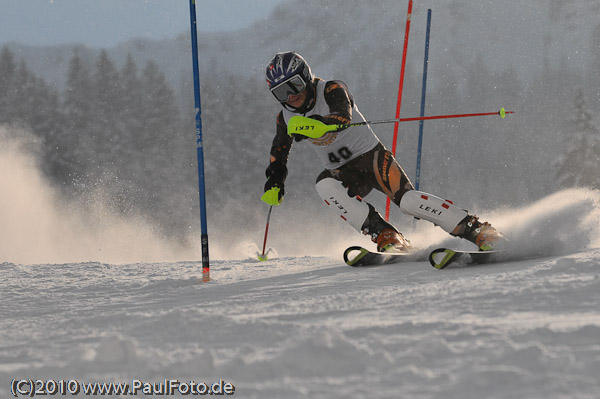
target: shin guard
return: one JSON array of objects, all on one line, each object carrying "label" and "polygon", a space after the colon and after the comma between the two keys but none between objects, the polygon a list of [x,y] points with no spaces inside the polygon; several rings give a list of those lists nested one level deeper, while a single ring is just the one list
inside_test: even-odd
[{"label": "shin guard", "polygon": [[468,214],[466,211],[456,206],[451,202],[421,191],[411,190],[404,194],[400,202],[400,208],[403,213],[431,222],[439,226],[448,233],[452,233],[456,227]]},{"label": "shin guard", "polygon": [[316,190],[325,203],[343,219],[358,231],[362,232],[362,227],[366,220],[369,214],[369,206],[358,197],[349,197],[347,189],[343,186],[341,182],[332,178],[325,178],[316,183]]}]

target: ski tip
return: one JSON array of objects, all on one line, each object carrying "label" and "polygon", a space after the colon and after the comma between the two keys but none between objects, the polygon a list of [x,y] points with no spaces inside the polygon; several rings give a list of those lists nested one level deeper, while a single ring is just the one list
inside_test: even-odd
[{"label": "ski tip", "polygon": [[[368,250],[365,249],[359,246],[353,246],[348,248],[344,251],[343,257],[345,262],[345,263],[349,265],[350,266],[356,266],[358,261],[368,254]],[[350,257],[350,253],[356,251],[360,252],[355,256],[351,258]]]},{"label": "ski tip", "polygon": [[433,267],[437,269],[441,269],[445,268],[456,254],[456,252],[452,250],[445,248],[438,248],[430,253],[429,258],[430,263]]}]

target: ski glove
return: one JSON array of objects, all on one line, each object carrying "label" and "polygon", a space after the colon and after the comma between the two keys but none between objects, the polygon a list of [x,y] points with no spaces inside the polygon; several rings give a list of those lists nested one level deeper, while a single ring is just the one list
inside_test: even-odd
[{"label": "ski glove", "polygon": [[308,138],[307,136],[300,134],[292,134],[292,136],[296,142],[299,142]]},{"label": "ski glove", "polygon": [[276,160],[267,167],[266,172],[267,181],[264,187],[265,194],[260,198],[269,205],[278,205],[282,202],[284,194],[284,183],[288,173],[286,165],[282,161]]}]

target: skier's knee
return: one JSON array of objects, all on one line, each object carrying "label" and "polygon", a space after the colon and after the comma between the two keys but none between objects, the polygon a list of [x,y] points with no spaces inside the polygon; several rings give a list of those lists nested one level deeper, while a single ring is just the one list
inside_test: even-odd
[{"label": "skier's knee", "polygon": [[326,169],[325,169],[318,175],[315,183],[317,184],[318,183],[322,180],[326,178],[334,178],[332,170]]},{"label": "skier's knee", "polygon": [[324,201],[328,207],[335,211],[339,216],[357,230],[361,230],[369,214],[369,206],[358,197],[352,197],[348,195],[348,191],[341,182],[330,177],[326,177],[317,181],[316,188],[317,192]]},{"label": "skier's knee", "polygon": [[426,220],[439,226],[444,230],[451,233],[454,229],[467,215],[466,211],[456,206],[450,201],[438,197],[421,191],[412,190],[404,193],[400,201],[400,208],[403,213],[413,216],[416,218]]}]

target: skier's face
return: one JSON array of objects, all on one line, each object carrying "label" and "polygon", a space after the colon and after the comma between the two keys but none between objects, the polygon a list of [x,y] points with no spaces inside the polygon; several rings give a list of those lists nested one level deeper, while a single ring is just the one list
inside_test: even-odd
[{"label": "skier's face", "polygon": [[289,99],[286,103],[292,107],[296,108],[300,108],[304,103],[306,99],[308,92],[309,91],[305,89],[300,93],[293,95],[289,95]]}]

